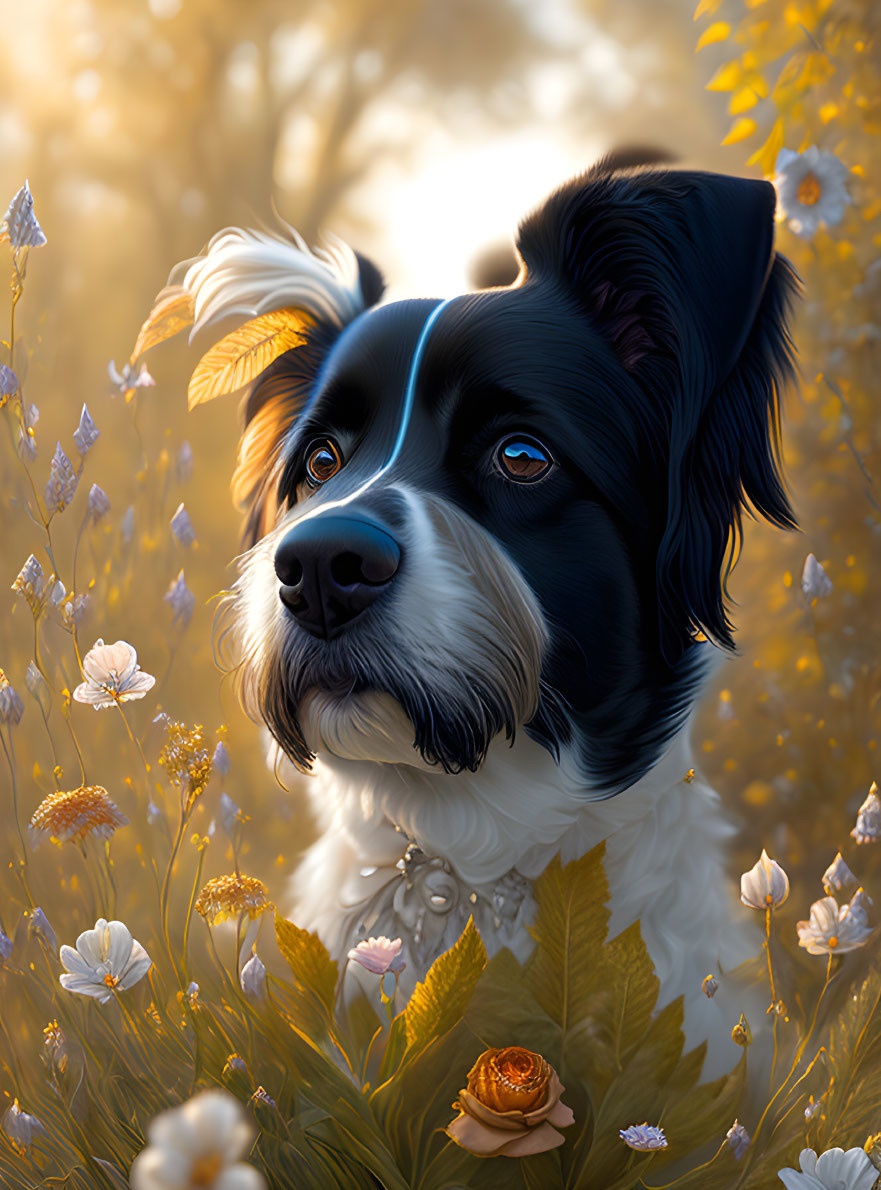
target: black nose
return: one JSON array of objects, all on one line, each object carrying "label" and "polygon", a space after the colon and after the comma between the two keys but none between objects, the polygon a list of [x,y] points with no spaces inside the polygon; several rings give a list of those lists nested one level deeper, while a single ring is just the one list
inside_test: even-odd
[{"label": "black nose", "polygon": [[371,519],[350,513],[336,515],[328,513],[311,518],[293,527],[284,537],[275,554],[275,570],[281,582],[280,599],[305,629],[314,636],[330,639],[356,618],[386,590],[397,571],[401,560],[401,547],[389,531]]}]

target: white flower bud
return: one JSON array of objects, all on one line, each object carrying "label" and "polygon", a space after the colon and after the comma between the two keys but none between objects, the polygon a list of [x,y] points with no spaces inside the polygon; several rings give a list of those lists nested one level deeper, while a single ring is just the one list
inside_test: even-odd
[{"label": "white flower bud", "polygon": [[256,952],[244,966],[241,971],[240,980],[243,992],[250,998],[258,1002],[263,1002],[266,998],[266,969]]},{"label": "white flower bud", "polygon": [[806,558],[801,581],[802,590],[806,598],[811,601],[829,596],[834,588],[832,583],[822,566],[811,552]]},{"label": "white flower bud", "polygon": [[741,900],[744,905],[759,910],[778,908],[785,902],[789,894],[789,881],[785,872],[776,861],[772,860],[763,849],[760,859],[749,872],[744,873],[741,878]]}]

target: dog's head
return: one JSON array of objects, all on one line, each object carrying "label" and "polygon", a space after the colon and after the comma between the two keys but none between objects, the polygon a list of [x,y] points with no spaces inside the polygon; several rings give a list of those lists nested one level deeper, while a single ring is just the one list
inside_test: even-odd
[{"label": "dog's head", "polygon": [[611,169],[602,165],[555,193],[521,225],[516,246],[523,265],[515,285],[456,297],[377,305],[383,287],[375,267],[346,249],[318,259],[295,240],[225,232],[186,276],[203,320],[234,310],[296,309],[305,341],[281,355],[254,382],[245,400],[245,428],[233,491],[247,512],[246,541],[234,609],[242,647],[240,671],[247,700],[294,763],[307,767],[316,751],[361,760],[475,770],[495,738],[524,730],[556,753],[563,744],[577,747],[588,797],[606,796],[627,786],[650,765],[686,715],[710,644],[734,647],[723,593],[745,508],[783,527],[794,524],[778,469],[778,395],[793,365],[786,318],[796,283],[792,269],[773,249],[774,190],[765,183],[697,172]]}]

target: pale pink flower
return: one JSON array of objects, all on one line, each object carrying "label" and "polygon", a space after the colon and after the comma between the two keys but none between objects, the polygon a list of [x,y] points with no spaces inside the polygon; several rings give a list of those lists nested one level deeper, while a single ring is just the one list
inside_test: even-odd
[{"label": "pale pink flower", "polygon": [[391,940],[384,936],[360,941],[355,948],[348,950],[348,958],[358,963],[367,970],[375,974],[382,975],[389,971],[399,973],[405,968],[405,962],[401,954],[402,938]]}]

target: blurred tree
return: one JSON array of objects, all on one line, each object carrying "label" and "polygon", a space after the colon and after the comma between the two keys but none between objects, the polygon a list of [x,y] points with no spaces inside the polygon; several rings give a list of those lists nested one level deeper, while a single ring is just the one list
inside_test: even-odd
[{"label": "blurred tree", "polygon": [[[520,81],[527,64],[548,50],[520,7],[508,0],[450,0],[442,5],[406,0],[353,0],[292,6],[279,0],[244,5],[233,0],[152,0],[141,12],[116,0],[77,0],[67,6],[38,0],[26,10],[16,8],[17,37],[0,46],[4,95],[0,99],[0,129],[7,128],[6,190],[14,192],[25,169],[40,200],[41,217],[57,249],[52,285],[91,303],[101,297],[93,287],[117,280],[111,318],[120,332],[126,319],[129,331],[170,264],[198,251],[209,235],[229,221],[267,220],[274,203],[309,239],[342,208],[350,191],[377,163],[404,158],[423,133],[426,118],[498,125],[523,119],[527,95]],[[79,334],[55,347],[79,356]]]},{"label": "blurred tree", "polygon": [[742,172],[737,155],[719,145],[720,104],[705,91],[706,65],[695,53],[693,16],[695,0],[575,0],[574,8],[588,27],[583,37],[577,86],[572,93],[565,117],[585,136],[593,135],[599,123],[608,147],[633,140],[666,148],[692,164],[733,173]]}]

